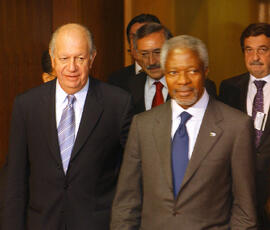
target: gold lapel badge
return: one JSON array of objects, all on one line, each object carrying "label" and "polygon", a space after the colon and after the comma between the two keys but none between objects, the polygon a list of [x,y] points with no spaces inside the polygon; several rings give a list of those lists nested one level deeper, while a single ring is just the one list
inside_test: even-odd
[{"label": "gold lapel badge", "polygon": [[214,132],[210,132],[210,136],[213,137],[217,136],[216,135],[216,133]]}]

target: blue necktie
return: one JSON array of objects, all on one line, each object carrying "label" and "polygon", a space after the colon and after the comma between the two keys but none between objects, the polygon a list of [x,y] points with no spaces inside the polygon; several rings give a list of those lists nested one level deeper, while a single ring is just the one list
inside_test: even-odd
[{"label": "blue necktie", "polygon": [[68,166],[73,147],[74,143],[75,135],[75,115],[74,111],[73,104],[75,100],[75,96],[73,95],[69,95],[67,96],[68,100],[68,105],[64,108],[58,128],[58,137],[61,155],[64,172],[66,173],[67,171]]},{"label": "blue necktie", "polygon": [[186,122],[191,118],[190,114],[186,112],[182,112],[180,116],[181,118],[181,122],[179,126],[174,135],[172,143],[172,166],[173,178],[174,192],[174,196],[177,197],[177,195],[180,189],[189,160],[188,154],[189,150],[189,139],[186,127]]}]

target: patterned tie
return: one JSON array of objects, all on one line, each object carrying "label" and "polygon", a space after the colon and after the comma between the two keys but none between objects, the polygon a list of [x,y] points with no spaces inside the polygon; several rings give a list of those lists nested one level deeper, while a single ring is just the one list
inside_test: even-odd
[{"label": "patterned tie", "polygon": [[164,103],[163,95],[162,92],[162,88],[164,87],[162,83],[159,81],[158,81],[154,83],[156,86],[156,92],[153,99],[152,104],[152,108],[161,104]]},{"label": "patterned tie", "polygon": [[[263,88],[266,83],[266,81],[260,80],[255,80],[254,83],[255,84],[257,88],[257,92],[254,98],[252,112],[252,117],[254,121],[255,119],[257,111],[258,112],[264,112],[264,101]],[[257,148],[260,142],[260,139],[264,131],[255,129],[255,145]]]},{"label": "patterned tie", "polygon": [[58,137],[61,155],[64,172],[66,173],[67,171],[68,166],[73,147],[74,143],[75,135],[75,115],[74,111],[73,104],[75,100],[75,96],[73,95],[69,95],[67,96],[68,100],[68,105],[64,108],[58,128]]},{"label": "patterned tie", "polygon": [[172,168],[173,176],[174,192],[174,196],[177,197],[177,195],[180,189],[189,160],[188,156],[189,148],[189,139],[186,127],[186,122],[192,117],[189,113],[185,112],[182,112],[180,116],[181,117],[181,121],[179,126],[174,135],[172,143]]}]

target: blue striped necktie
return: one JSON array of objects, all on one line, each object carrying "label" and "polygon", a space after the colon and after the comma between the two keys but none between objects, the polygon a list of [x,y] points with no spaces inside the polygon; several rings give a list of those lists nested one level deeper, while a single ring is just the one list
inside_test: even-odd
[{"label": "blue striped necktie", "polygon": [[186,122],[193,116],[186,112],[183,112],[180,114],[181,120],[180,124],[174,135],[172,143],[172,168],[173,176],[174,194],[175,198],[176,198],[180,189],[185,173],[189,160],[188,154],[189,150],[189,138],[186,127]]},{"label": "blue striped necktie", "polygon": [[66,173],[68,168],[69,162],[73,147],[74,143],[75,135],[75,115],[74,111],[73,104],[75,100],[75,96],[73,95],[69,95],[67,96],[68,100],[68,105],[64,108],[58,128],[58,137],[61,155],[62,162],[64,171]]}]

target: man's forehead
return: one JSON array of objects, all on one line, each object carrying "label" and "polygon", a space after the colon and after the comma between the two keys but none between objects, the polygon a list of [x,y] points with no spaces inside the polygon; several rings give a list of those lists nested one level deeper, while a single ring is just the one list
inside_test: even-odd
[{"label": "man's forehead", "polygon": [[258,46],[266,44],[270,44],[270,38],[266,36],[263,34],[255,36],[250,36],[245,39],[244,41],[244,45],[258,45]]},{"label": "man's forehead", "polygon": [[152,47],[153,49],[157,48],[161,48],[166,39],[164,33],[161,31],[157,32],[155,32],[145,36],[146,37],[141,38],[137,40],[137,44],[138,48],[140,46],[143,48]]}]

